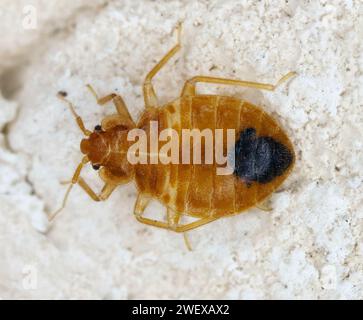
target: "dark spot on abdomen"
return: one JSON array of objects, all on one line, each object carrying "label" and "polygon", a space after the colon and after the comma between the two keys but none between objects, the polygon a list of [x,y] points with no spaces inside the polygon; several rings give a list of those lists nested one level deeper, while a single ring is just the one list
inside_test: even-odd
[{"label": "dark spot on abdomen", "polygon": [[290,166],[293,160],[293,154],[287,147],[274,139],[270,137],[257,137],[255,128],[248,128],[240,133],[240,136],[235,145],[235,167],[234,174],[243,179],[248,186],[252,182],[267,183],[271,181],[276,177],[282,175],[286,169]]}]

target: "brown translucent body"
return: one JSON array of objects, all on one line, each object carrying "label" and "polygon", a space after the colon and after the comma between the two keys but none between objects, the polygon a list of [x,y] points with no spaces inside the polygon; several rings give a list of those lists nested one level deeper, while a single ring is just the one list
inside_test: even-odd
[{"label": "brown translucent body", "polygon": [[[240,178],[234,174],[228,175],[220,175],[216,173],[217,166],[215,162],[211,164],[139,164],[135,166],[135,179],[139,192],[159,200],[174,212],[197,217],[225,216],[240,212],[254,206],[262,201],[281,185],[292,169],[292,165],[280,176],[276,177],[270,183],[253,183],[249,186]],[[271,137],[286,146],[293,152],[293,147],[288,137],[275,120],[260,108],[249,103],[232,97],[209,95],[197,95],[193,96],[182,97],[162,107],[148,110],[144,112],[137,126],[149,132],[148,124],[152,121],[159,121],[159,131],[168,128],[173,128],[181,135],[181,129],[234,129],[237,137],[242,130],[252,127],[256,129],[257,135]],[[162,147],[161,142],[158,149]]]},{"label": "brown translucent body", "polygon": [[[256,206],[263,210],[270,211],[261,202],[277,189],[291,172],[295,158],[292,143],[276,121],[259,107],[242,100],[227,96],[198,94],[196,88],[198,82],[241,86],[273,91],[282,83],[294,76],[295,72],[290,72],[281,78],[276,85],[246,81],[203,76],[196,76],[186,81],[180,96],[164,106],[160,106],[151,81],[159,71],[181,47],[180,42],[181,25],[177,26],[178,42],[146,76],[143,87],[145,110],[136,124],[133,120],[121,96],[113,93],[100,98],[89,84],[87,87],[95,97],[100,106],[112,101],[116,109],[116,113],[105,117],[93,132],[87,129],[71,104],[60,91],[59,97],[67,103],[76,120],[79,127],[85,136],[80,145],[81,152],[85,155],[75,171],[63,201],[62,207],[52,215],[51,220],[65,206],[69,193],[73,185],[77,184],[95,201],[106,200],[117,187],[135,179],[138,191],[134,214],[136,219],[142,223],[183,233],[220,218],[241,212],[251,207]],[[128,140],[128,133],[135,128],[143,129],[149,139],[150,121],[157,121],[159,132],[168,128],[174,129],[180,141],[182,129],[209,129],[214,133],[216,129],[235,129],[234,143],[240,132],[248,128],[253,128],[257,136],[272,138],[290,152],[292,161],[282,174],[276,175],[271,181],[263,183],[258,182],[248,183],[235,174],[217,175],[218,166],[214,160],[209,164],[203,163],[176,163],[164,164],[160,162],[154,164],[150,164],[151,148],[150,143],[146,152],[149,161],[145,164],[131,164],[126,156],[133,142]],[[104,186],[98,195],[80,175],[83,167],[90,162],[95,170],[99,170],[100,177],[104,182]],[[158,199],[167,209],[166,219],[156,220],[144,216],[145,209],[151,199]],[[182,216],[190,216],[198,219],[193,222],[183,223]],[[179,150],[180,160],[184,150],[180,142]],[[223,144],[224,155],[231,151]],[[159,141],[158,154],[165,143]],[[202,146],[201,155],[205,153],[206,141]]]}]

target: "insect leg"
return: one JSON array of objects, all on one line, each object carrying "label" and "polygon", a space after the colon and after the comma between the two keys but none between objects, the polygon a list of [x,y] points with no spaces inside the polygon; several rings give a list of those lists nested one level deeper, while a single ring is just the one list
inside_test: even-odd
[{"label": "insect leg", "polygon": [[137,220],[142,223],[162,228],[169,229],[173,230],[175,227],[175,221],[172,217],[172,212],[168,207],[167,212],[167,222],[164,222],[156,220],[143,217],[142,216],[143,212],[144,214],[145,209],[149,203],[151,198],[150,197],[140,193],[136,201],[135,205],[134,214]]},{"label": "insect leg", "polygon": [[110,101],[115,97],[116,97],[116,94],[114,93],[109,94],[101,98],[99,98],[98,94],[96,92],[93,87],[89,84],[86,85],[87,88],[95,98],[98,104],[102,106],[103,105]]},{"label": "insect leg", "polygon": [[101,201],[105,200],[110,196],[117,186],[116,184],[105,183],[104,187],[102,189],[100,194],[98,196],[91,188],[82,177],[79,177],[78,182],[79,186],[95,201]]},{"label": "insect leg", "polygon": [[173,214],[174,215],[172,210],[169,208],[167,208],[167,221],[169,226],[172,227],[174,224],[175,219],[173,218]]},{"label": "insect leg", "polygon": [[196,83],[198,82],[218,84],[233,85],[248,87],[265,90],[274,91],[278,86],[292,77],[296,76],[298,74],[295,72],[290,72],[285,75],[275,84],[269,84],[254,82],[223,78],[204,76],[196,76],[186,81],[182,91],[182,96],[192,96],[196,94]]},{"label": "insect leg", "polygon": [[[160,221],[152,219],[141,217],[146,207],[150,200],[150,197],[146,196],[142,194],[139,194],[135,206],[134,215],[139,222],[161,228],[167,229],[178,232],[185,232],[193,229],[213,221],[218,219],[220,217],[211,217],[203,218],[194,222],[188,224],[182,225],[170,225],[170,223]],[[174,219],[174,223],[178,223],[180,219],[180,214],[176,214]]]},{"label": "insect leg", "polygon": [[[168,223],[160,221],[142,217],[142,216],[135,213],[135,216],[138,221],[144,224],[156,227],[170,230],[175,231],[177,227],[170,225],[169,221]],[[189,251],[192,251],[192,249],[189,241],[187,237],[186,232],[183,232],[184,240],[186,246]]]},{"label": "insect leg", "polygon": [[116,108],[118,114],[124,118],[122,119],[126,119],[131,121],[131,123],[134,123],[125,103],[122,97],[121,96],[114,93],[112,93],[101,98],[100,99],[98,95],[94,89],[90,84],[87,84],[86,86],[95,98],[96,99],[98,104],[102,106],[108,102],[112,100]]},{"label": "insect leg", "polygon": [[179,222],[181,217],[181,213],[177,212],[174,217],[173,221],[174,225],[178,225]]},{"label": "insect leg", "polygon": [[78,182],[80,175],[81,171],[83,167],[89,160],[87,156],[85,156],[77,167],[74,173],[70,183],[71,183],[67,190],[63,199],[61,207],[47,218],[49,219],[47,220],[51,221],[65,208],[68,198],[68,197],[73,186]]},{"label": "insect leg", "polygon": [[160,228],[172,230],[174,229],[170,229],[170,228],[169,224],[164,222],[147,218],[145,218],[141,216],[135,215],[136,219],[140,222],[144,224],[150,225],[153,226]]},{"label": "insect leg", "polygon": [[192,249],[188,236],[187,238],[187,233],[185,232],[183,232],[183,236],[184,242],[186,246],[189,251],[192,251]]},{"label": "insect leg", "polygon": [[177,43],[154,67],[147,75],[144,82],[143,88],[145,104],[146,108],[150,107],[154,107],[158,106],[157,99],[153,86],[151,82],[152,79],[158,72],[172,57],[175,54],[180,50],[181,46],[180,35],[181,37],[181,30],[182,26],[180,22],[176,27],[177,37]]},{"label": "insect leg", "polygon": [[[183,236],[184,242],[186,246],[189,251],[192,251],[192,248],[189,240],[187,236],[187,232],[183,232]],[[179,223],[181,216],[180,212],[176,213],[173,220],[174,220],[174,224],[176,227]]]},{"label": "insect leg", "polygon": [[[85,182],[83,178],[79,177],[78,179],[78,183],[83,190],[95,201],[103,201],[107,199],[112,193],[117,186],[118,185],[108,184],[106,183],[102,189],[101,193],[98,195],[93,191],[89,185]],[[75,183],[71,183],[67,190],[63,200],[62,205],[58,210],[51,215],[49,216],[48,220],[51,221],[56,217],[56,215],[65,208],[68,198],[70,192],[74,184]]]},{"label": "insect leg", "polygon": [[196,228],[206,224],[215,220],[219,219],[219,217],[206,217],[208,218],[203,218],[194,222],[183,225],[180,225],[175,228],[174,231],[179,232],[185,232]]},{"label": "insect leg", "polygon": [[[79,185],[93,200],[97,201],[106,200],[112,193],[117,186],[117,184],[113,184],[107,183],[103,187],[100,195],[97,195],[89,186],[82,177],[79,177],[78,183]],[[60,184],[65,185],[72,183],[71,181],[61,181]]]},{"label": "insect leg", "polygon": [[256,204],[256,207],[261,210],[267,212],[269,212],[273,210],[274,209],[267,204],[263,202],[261,203]]},{"label": "insect leg", "polygon": [[150,197],[146,196],[143,194],[139,193],[135,204],[134,212],[135,216],[141,216],[143,213],[146,207],[150,201]]},{"label": "insect leg", "polygon": [[[183,232],[185,244],[190,251],[192,250],[185,231],[195,228],[200,225],[213,221],[218,218],[210,218],[202,219],[187,225],[183,226],[178,225],[181,217],[181,213],[176,213],[172,218],[172,212],[168,207],[167,212],[167,222],[160,221],[143,217],[142,215],[151,198],[142,194],[139,194],[135,205],[134,215],[137,220],[142,223],[160,228],[166,229],[179,232]],[[202,222],[200,221],[208,219],[208,221]],[[185,230],[181,230],[181,228],[185,228]]]},{"label": "insect leg", "polygon": [[151,219],[142,217],[142,215],[146,207],[150,201],[150,197],[140,193],[135,204],[134,214],[136,219],[140,222],[145,224],[150,225],[157,227],[166,229],[170,229],[170,225],[169,223],[163,222],[156,220]]}]

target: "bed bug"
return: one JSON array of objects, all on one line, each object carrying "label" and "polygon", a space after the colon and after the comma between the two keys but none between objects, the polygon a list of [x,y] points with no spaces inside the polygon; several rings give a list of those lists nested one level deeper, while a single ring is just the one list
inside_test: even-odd
[{"label": "bed bug", "polygon": [[[264,210],[268,210],[263,203],[282,183],[290,173],[293,167],[295,158],[293,146],[287,135],[278,123],[261,108],[243,100],[228,96],[198,94],[195,87],[198,82],[241,86],[273,91],[282,83],[294,76],[295,72],[289,72],[278,81],[276,85],[206,76],[196,76],[186,81],[179,98],[160,107],[151,81],[159,71],[181,48],[180,40],[181,24],[177,28],[177,43],[146,76],[143,88],[145,108],[138,122],[134,122],[121,96],[114,93],[99,98],[92,86],[86,85],[101,106],[112,101],[116,108],[117,114],[106,116],[93,132],[87,130],[71,102],[66,99],[64,94],[60,93],[59,97],[67,102],[81,130],[86,137],[80,144],[80,149],[84,156],[74,174],[64,198],[62,207],[49,218],[51,219],[65,206],[68,195],[73,185],[77,184],[95,201],[106,200],[117,187],[134,180],[137,186],[138,194],[134,210],[135,218],[141,223],[183,233],[218,219],[236,214],[256,206]],[[184,128],[201,130],[207,128],[214,130],[227,128],[235,130],[233,150],[235,155],[235,161],[232,175],[216,175],[217,163],[205,164],[131,164],[127,159],[126,155],[131,143],[127,138],[129,132],[135,128],[143,128],[146,133],[152,121],[157,121],[159,130],[172,127],[179,134]],[[83,165],[91,164],[95,170],[99,170],[100,177],[104,182],[104,188],[97,195],[80,175]],[[145,217],[144,212],[151,199],[158,199],[167,209],[166,219],[155,220]],[[182,223],[183,215],[198,219],[189,223]]]}]

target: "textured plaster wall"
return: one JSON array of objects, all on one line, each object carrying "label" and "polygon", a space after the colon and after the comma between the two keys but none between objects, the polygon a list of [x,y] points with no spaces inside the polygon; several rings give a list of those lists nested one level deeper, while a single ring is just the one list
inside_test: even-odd
[{"label": "textured plaster wall", "polygon": [[[309,1],[305,0],[269,1],[105,1],[75,0],[71,1],[17,0],[2,0],[0,6],[0,129],[0,298],[95,298],[99,299],[152,298],[230,298],[234,299],[263,298],[363,299],[362,225],[363,211],[363,139],[363,5],[361,0]],[[142,85],[144,75],[175,42],[172,30],[178,21],[184,21],[183,50],[158,76],[155,82],[161,103],[177,97],[186,78],[198,74],[211,75],[273,83],[286,72],[296,70],[300,75],[274,93],[219,86],[200,86],[201,91],[228,94],[257,103],[278,119],[291,137],[298,155],[296,169],[280,190],[271,197],[272,213],[267,213],[254,209],[235,217],[222,219],[188,234],[194,251],[188,253],[180,235],[139,224],[131,215],[137,192],[132,184],[120,188],[105,203],[94,203],[78,187],[74,188],[66,208],[52,226],[45,217],[60,206],[65,190],[60,181],[69,179],[81,158],[79,150],[80,133],[67,107],[54,96],[58,90],[66,90],[90,129],[99,122],[102,117],[113,112],[112,106],[100,108],[83,85],[91,82],[100,94],[116,91],[122,94],[135,119],[143,110]],[[24,19],[28,17],[25,5],[34,5],[37,17],[36,29],[23,29]],[[88,168],[83,174],[94,188],[101,188],[96,172]],[[157,203],[153,209],[162,210]]]}]

